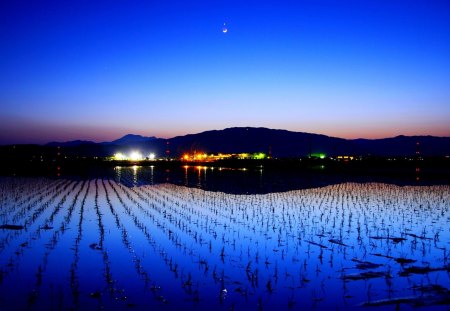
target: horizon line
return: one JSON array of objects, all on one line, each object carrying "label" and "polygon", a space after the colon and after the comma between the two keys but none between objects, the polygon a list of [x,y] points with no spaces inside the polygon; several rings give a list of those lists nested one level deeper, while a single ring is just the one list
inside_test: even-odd
[{"label": "horizon line", "polygon": [[114,141],[122,138],[129,135],[142,136],[140,137],[159,139],[170,140],[178,137],[182,137],[190,135],[196,135],[201,134],[207,132],[219,131],[223,131],[231,129],[262,129],[278,131],[283,131],[295,133],[301,133],[306,134],[323,136],[340,139],[347,140],[375,140],[390,139],[400,137],[429,137],[446,138],[450,138],[450,135],[446,136],[445,135],[441,136],[428,134],[419,134],[411,135],[399,134],[391,136],[386,136],[374,138],[367,138],[363,137],[353,138],[346,138],[338,136],[333,136],[325,134],[302,131],[296,131],[287,129],[277,128],[272,128],[261,126],[234,126],[232,127],[227,127],[220,129],[214,129],[199,131],[200,132],[189,133],[168,137],[148,136],[129,132],[120,136],[120,137],[111,140],[85,139],[71,139],[63,141],[64,140],[50,140],[46,142],[39,143],[35,142],[15,143],[1,143],[0,141],[0,146],[25,145],[39,145],[44,146],[49,144],[60,143],[66,143],[79,141],[82,142],[99,144],[106,143],[110,143]]}]

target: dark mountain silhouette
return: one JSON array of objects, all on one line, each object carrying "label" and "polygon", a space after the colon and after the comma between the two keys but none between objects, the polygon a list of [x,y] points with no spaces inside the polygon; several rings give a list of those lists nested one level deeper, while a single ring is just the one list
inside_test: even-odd
[{"label": "dark mountain silhouette", "polygon": [[61,142],[51,142],[46,144],[45,146],[56,147],[58,146],[63,147],[74,147],[82,145],[95,145],[96,143],[91,141],[77,140],[73,140],[75,141]]},{"label": "dark mountain silhouette", "polygon": [[192,151],[214,153],[263,152],[268,153],[270,149],[273,157],[292,157],[305,156],[316,153],[324,153],[330,156],[343,155],[401,156],[414,156],[418,150],[422,156],[450,155],[450,137],[414,136],[400,136],[392,138],[370,140],[366,139],[350,140],[322,135],[273,129],[244,127],[246,128],[230,128],[222,130],[205,132],[176,137],[169,139],[171,152],[178,155],[183,153]]},{"label": "dark mountain silhouette", "polygon": [[378,156],[414,156],[417,150],[421,156],[443,156],[450,155],[450,137],[420,136],[404,136],[402,135],[397,137],[371,140],[367,139],[358,139],[351,141],[358,146],[358,150],[360,150],[362,155],[367,154]]},{"label": "dark mountain silhouette", "polygon": [[391,138],[377,139],[359,139],[351,140],[315,134],[276,129],[245,127],[238,127],[221,130],[206,131],[198,134],[192,134],[165,139],[130,134],[112,142],[96,143],[85,141],[75,141],[63,143],[50,143],[45,146],[50,147],[60,146],[63,150],[64,154],[80,156],[110,156],[117,152],[129,152],[137,149],[145,155],[151,152],[155,153],[158,157],[166,156],[168,149],[170,157],[179,157],[185,152],[228,153],[257,152],[272,153],[273,157],[280,158],[286,158],[301,157],[316,153],[324,153],[328,156],[348,155],[375,156],[415,156],[417,151],[423,156],[445,156],[450,155],[450,137],[416,136],[399,136]]},{"label": "dark mountain silhouette", "polygon": [[144,143],[148,142],[156,138],[154,137],[147,137],[139,135],[129,134],[128,134],[118,139],[111,142],[105,142],[102,144],[111,145],[128,145]]},{"label": "dark mountain silhouette", "polygon": [[340,153],[347,153],[351,150],[347,140],[322,135],[263,128],[256,128],[246,127],[244,128],[230,128],[222,130],[207,131],[201,133],[175,137],[169,140],[174,152],[178,154],[195,151],[200,152],[217,153],[262,152],[269,153],[269,148],[275,157],[295,157],[301,155],[309,155],[309,153],[320,152],[330,153],[333,151]]}]

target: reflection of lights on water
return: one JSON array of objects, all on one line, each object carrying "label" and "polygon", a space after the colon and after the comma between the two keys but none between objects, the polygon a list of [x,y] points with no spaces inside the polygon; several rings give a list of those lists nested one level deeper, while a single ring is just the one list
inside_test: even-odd
[{"label": "reflection of lights on water", "polygon": [[200,166],[198,166],[196,167],[198,172],[197,185],[199,187],[201,187],[201,173],[202,167]]},{"label": "reflection of lights on water", "polygon": [[189,167],[190,166],[187,165],[183,166],[185,170],[184,177],[184,185],[187,186],[188,186],[188,171]]},{"label": "reflection of lights on water", "polygon": [[137,175],[138,169],[139,167],[135,165],[132,166],[133,172],[133,184],[136,185],[138,180]]},{"label": "reflection of lights on water", "polygon": [[116,182],[120,182],[121,178],[122,171],[122,167],[120,166],[116,166],[114,169],[116,173],[115,175],[116,179]]},{"label": "reflection of lights on water", "polygon": [[150,181],[153,186],[154,183],[154,166],[152,165],[150,166],[151,172]]}]

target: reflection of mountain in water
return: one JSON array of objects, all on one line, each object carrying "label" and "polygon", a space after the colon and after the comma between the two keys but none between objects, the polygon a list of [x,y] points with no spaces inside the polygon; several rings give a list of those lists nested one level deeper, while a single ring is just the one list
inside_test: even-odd
[{"label": "reflection of mountain in water", "polygon": [[[114,178],[119,182],[130,187],[138,185],[148,185],[164,183],[169,183],[199,188],[211,191],[218,191],[227,193],[242,194],[252,194],[278,192],[283,192],[293,190],[315,188],[347,182],[380,182],[401,185],[423,185],[432,183],[417,182],[413,176],[400,178],[396,177],[376,176],[356,176],[322,172],[318,167],[318,171],[296,170],[266,170],[263,168],[240,169],[222,168],[217,168],[202,166],[186,166],[177,168],[167,169],[152,167],[143,167],[136,166],[132,167],[118,167],[114,168]],[[442,182],[434,181],[433,184],[442,184]]]}]

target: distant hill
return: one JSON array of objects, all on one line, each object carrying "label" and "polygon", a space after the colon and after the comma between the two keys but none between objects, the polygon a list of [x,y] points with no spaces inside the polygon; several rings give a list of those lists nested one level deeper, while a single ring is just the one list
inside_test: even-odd
[{"label": "distant hill", "polygon": [[73,140],[75,141],[61,142],[51,142],[46,144],[45,146],[56,147],[58,146],[63,147],[74,147],[82,145],[95,145],[96,143],[91,141],[77,140]]},{"label": "distant hill", "polygon": [[419,151],[422,156],[441,156],[450,155],[450,137],[420,136],[403,136],[396,136],[398,137],[371,140],[367,139],[363,139],[351,140],[357,146],[357,150],[360,150],[361,154],[369,154],[379,156],[410,156],[415,155],[416,151]]},{"label": "distant hill", "polygon": [[399,156],[414,156],[418,150],[422,156],[441,156],[450,155],[450,137],[416,136],[399,136],[391,138],[377,139],[357,139],[351,140],[323,135],[275,129],[246,127],[237,127],[221,130],[213,130],[165,139],[129,134],[112,142],[96,143],[89,141],[74,141],[62,143],[51,142],[45,147],[52,147],[59,146],[63,148],[65,154],[80,156],[110,156],[117,152],[129,152],[133,150],[140,150],[144,155],[153,152],[159,157],[165,156],[168,149],[170,157],[178,157],[187,152],[226,153],[259,152],[272,153],[273,157],[284,158],[301,157],[316,153],[324,153],[328,156],[346,155]]},{"label": "distant hill", "polygon": [[201,133],[175,137],[169,140],[171,147],[176,154],[195,151],[200,152],[217,153],[262,152],[269,153],[269,148],[273,156],[278,157],[294,157],[302,155],[307,155],[311,152],[323,152],[330,153],[333,151],[344,153],[350,151],[347,141],[343,139],[330,137],[322,135],[263,128],[258,128],[247,127],[243,128],[230,128],[222,130],[207,131]]},{"label": "distant hill", "polygon": [[414,136],[409,137],[405,136],[373,140],[365,139],[350,140],[322,135],[265,128],[240,127],[215,131],[207,131],[201,133],[175,137],[169,140],[171,151],[178,155],[184,152],[194,151],[234,153],[243,152],[271,152],[274,157],[292,157],[305,156],[316,153],[324,153],[331,156],[342,155],[402,156],[413,156],[418,149],[423,156],[450,155],[450,137]]},{"label": "distant hill", "polygon": [[111,145],[126,145],[143,143],[148,142],[155,139],[155,137],[147,137],[139,135],[129,134],[128,134],[118,139],[111,142],[105,142],[102,144]]}]

